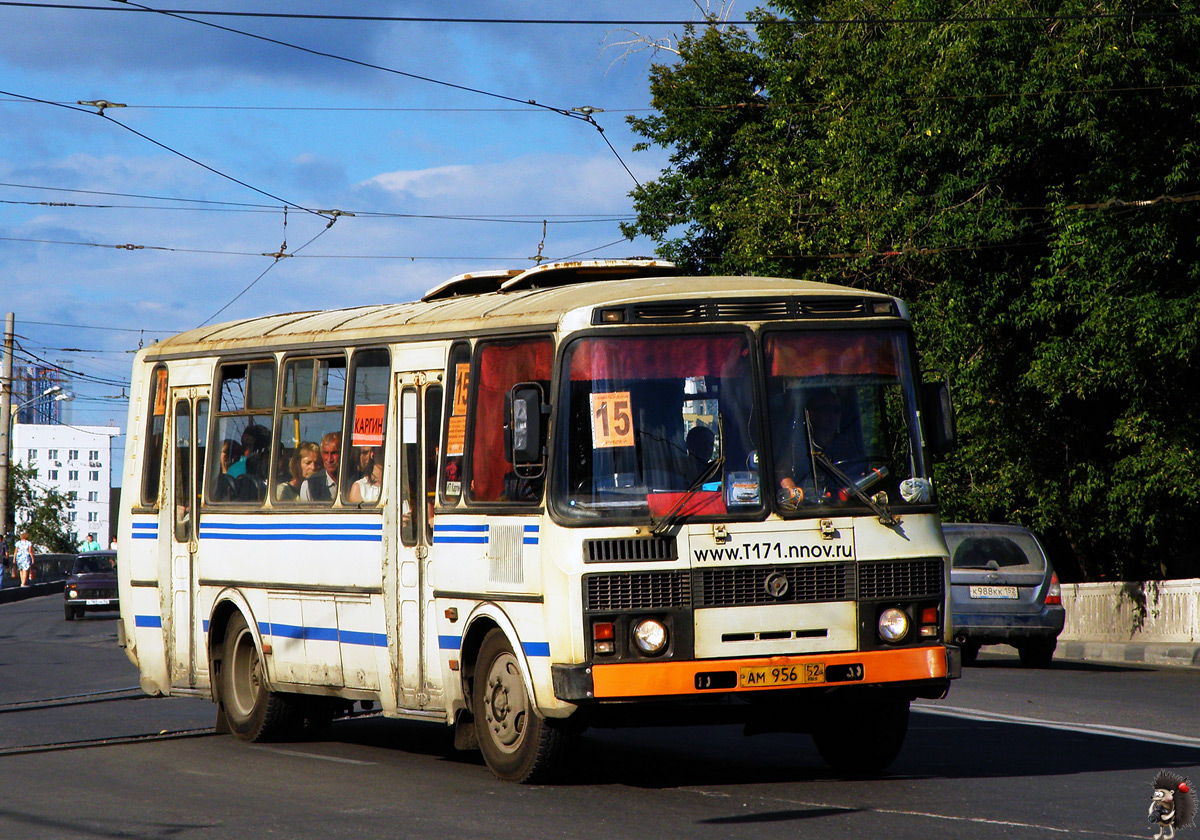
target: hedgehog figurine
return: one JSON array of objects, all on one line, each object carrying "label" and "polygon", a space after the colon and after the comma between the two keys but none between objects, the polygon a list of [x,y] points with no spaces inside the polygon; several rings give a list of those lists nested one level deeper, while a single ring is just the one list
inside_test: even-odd
[{"label": "hedgehog figurine", "polygon": [[1191,789],[1189,780],[1177,774],[1163,770],[1158,773],[1153,783],[1154,791],[1149,811],[1149,822],[1159,828],[1153,840],[1173,840],[1175,827],[1181,828],[1193,826],[1196,813],[1196,799]]}]

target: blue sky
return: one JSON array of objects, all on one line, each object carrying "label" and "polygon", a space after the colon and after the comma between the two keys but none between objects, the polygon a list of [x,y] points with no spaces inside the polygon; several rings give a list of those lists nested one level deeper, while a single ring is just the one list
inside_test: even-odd
[{"label": "blue sky", "polygon": [[[622,241],[617,221],[630,216],[632,179],[604,137],[641,182],[653,178],[667,160],[662,149],[636,153],[625,115],[647,112],[650,60],[670,61],[670,53],[633,52],[620,45],[632,34],[671,39],[683,32],[680,24],[572,26],[481,23],[380,22],[211,17],[202,20],[400,72],[364,67],[162,15],[131,11],[112,0],[74,2],[116,11],[0,6],[0,312],[14,311],[21,354],[40,356],[102,381],[125,382],[138,345],[201,324],[277,312],[415,299],[443,279],[466,270],[533,265],[533,256],[613,258],[653,252],[652,243]],[[373,2],[369,0],[199,0],[146,4],[153,8],[508,19],[696,20],[705,0],[593,0],[589,2]],[[121,385],[79,381],[69,423],[123,425],[125,409]],[[413,79],[402,72],[563,109],[591,106],[605,137],[584,121],[492,96]],[[286,204],[356,213],[334,223]],[[126,103],[100,116],[78,100]],[[273,260],[284,242],[295,257]]]}]

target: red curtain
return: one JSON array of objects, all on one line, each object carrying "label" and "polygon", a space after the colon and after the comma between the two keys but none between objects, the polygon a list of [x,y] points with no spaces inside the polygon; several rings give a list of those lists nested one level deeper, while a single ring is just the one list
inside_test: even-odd
[{"label": "red curtain", "polygon": [[478,351],[478,376],[474,434],[472,446],[470,498],[476,501],[496,501],[502,497],[504,476],[512,467],[504,458],[503,423],[504,403],[508,390],[517,383],[531,381],[550,382],[554,345],[547,338],[513,343],[491,343],[481,346]]},{"label": "red curtain", "polygon": [[824,375],[854,375],[871,374],[897,376],[901,368],[899,357],[902,345],[899,334],[893,332],[822,331],[768,335],[764,342],[768,376],[802,377]]},{"label": "red curtain", "polygon": [[748,350],[744,336],[711,334],[693,337],[661,336],[613,339],[585,339],[573,344],[570,359],[570,377],[572,381],[670,379],[704,376],[720,377],[742,375]]}]

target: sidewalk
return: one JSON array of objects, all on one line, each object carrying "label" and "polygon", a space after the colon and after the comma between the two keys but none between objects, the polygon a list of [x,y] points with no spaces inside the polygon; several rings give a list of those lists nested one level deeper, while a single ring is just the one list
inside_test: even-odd
[{"label": "sidewalk", "polygon": [[1060,640],[1054,658],[1058,660],[1106,662],[1122,664],[1138,664],[1190,667],[1200,668],[1200,645],[1162,643],[1069,640]]}]

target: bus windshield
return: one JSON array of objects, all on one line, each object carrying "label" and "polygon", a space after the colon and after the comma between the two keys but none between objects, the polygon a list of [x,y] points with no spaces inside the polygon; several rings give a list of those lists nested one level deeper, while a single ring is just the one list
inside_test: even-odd
[{"label": "bus windshield", "polygon": [[752,409],[754,402],[750,339],[747,333],[693,333],[686,335],[652,335],[580,338],[568,347],[564,371],[566,440],[558,475],[560,513],[573,518],[666,516],[682,501],[686,515],[717,515],[755,511],[761,507]]},{"label": "bus windshield", "polygon": [[861,506],[873,500],[879,505],[930,502],[932,491],[921,455],[915,395],[907,334],[897,330],[794,331],[768,333],[762,338],[769,433],[772,446],[773,486],[780,513],[817,513],[840,507]]},{"label": "bus windshield", "polygon": [[[930,502],[932,491],[922,457],[907,333],[900,330],[793,330],[774,330],[758,338],[761,367],[752,364],[755,339],[747,332],[727,332],[589,337],[570,343],[564,356],[563,389],[555,500],[558,512],[567,519],[636,521],[760,514],[765,504],[785,516],[827,515],[837,509],[862,509]],[[755,388],[756,369],[766,380]]]}]

